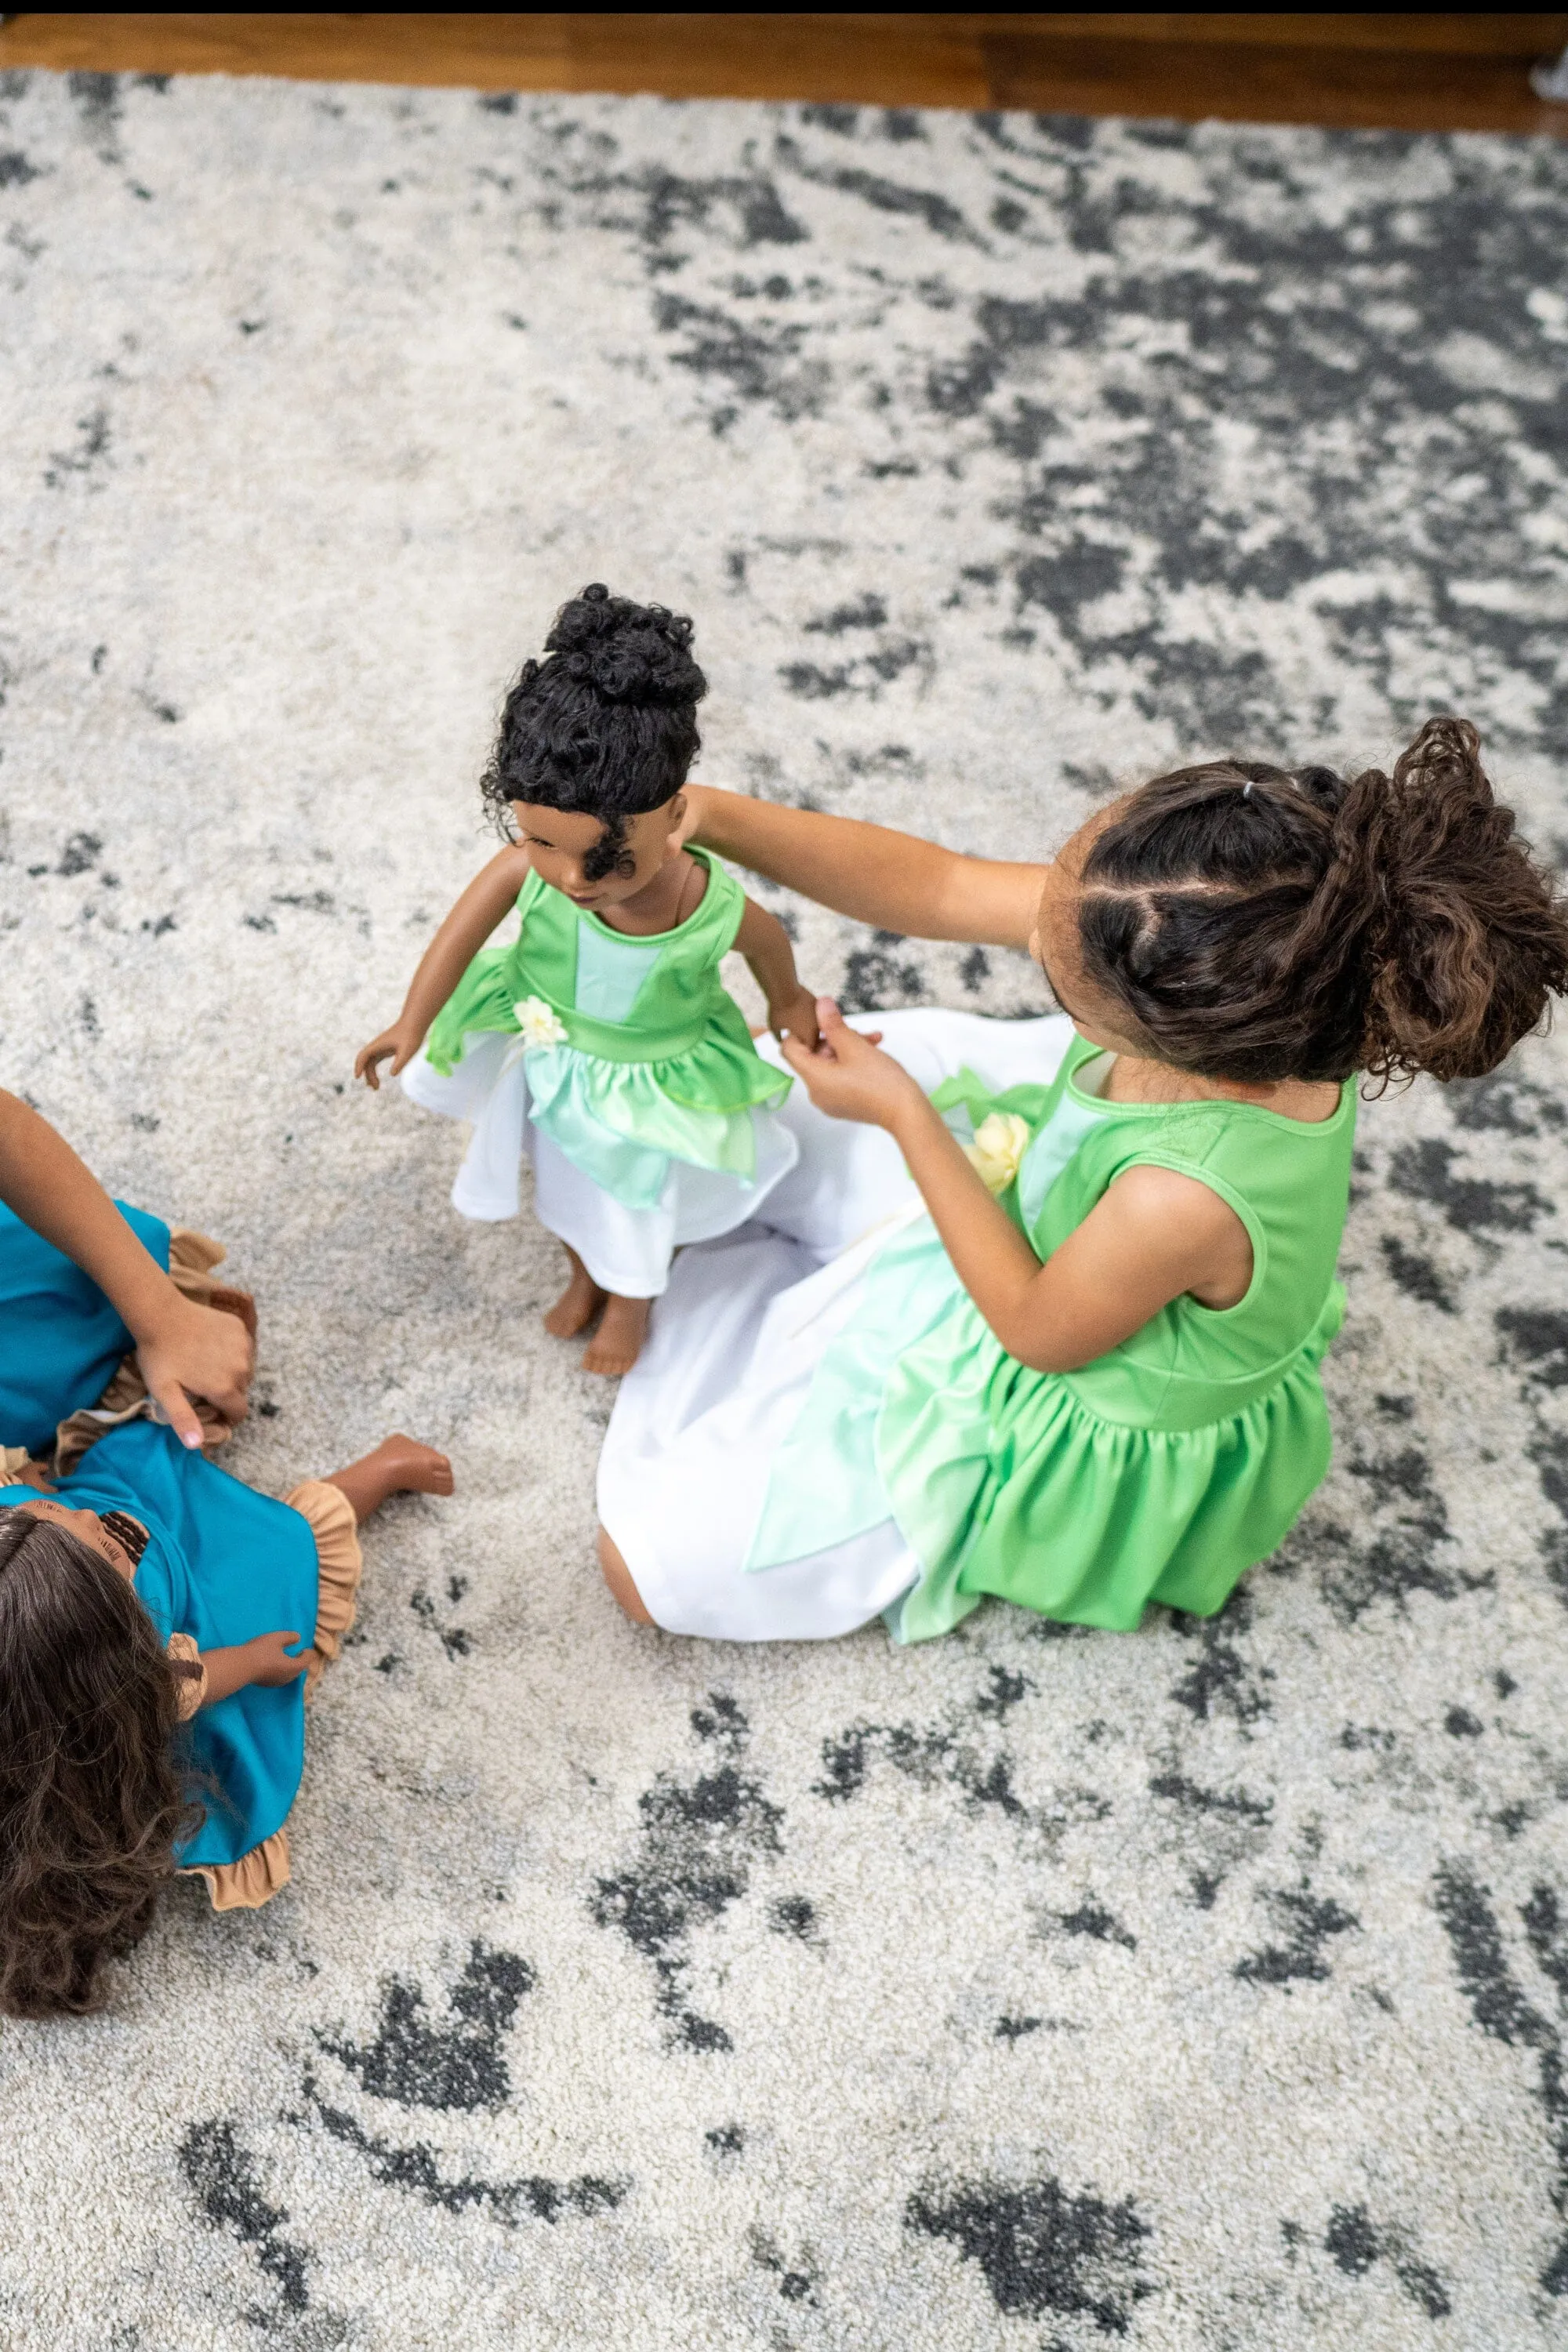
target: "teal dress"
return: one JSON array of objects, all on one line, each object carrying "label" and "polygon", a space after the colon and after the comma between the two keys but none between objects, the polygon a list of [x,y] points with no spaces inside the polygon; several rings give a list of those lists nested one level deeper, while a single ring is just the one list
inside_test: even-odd
[{"label": "teal dress", "polygon": [[1120,1346],[1070,1373],[1038,1372],[1006,1354],[963,1286],[930,1220],[922,1214],[881,1248],[853,1311],[824,1351],[801,1412],[773,1460],[745,1569],[760,1576],[895,1521],[918,1567],[913,1583],[887,1614],[896,1637],[915,1642],[948,1631],[990,1593],[1060,1621],[1130,1630],[1151,1601],[1204,1616],[1220,1609],[1242,1573],[1279,1545],[1329,1465],[1330,1431],[1318,1366],[1343,1318],[1343,1297],[1333,1272],[1348,1201],[1356,1096],[1349,1081],[1331,1117],[1314,1125],[1233,1101],[1107,1103],[1078,1081],[1100,1051],[1078,1038],[1051,1084],[992,1096],[965,1073],[932,1097],[980,1130],[994,1111],[1013,1124],[1018,1145],[999,1195],[1043,1262],[1063,1244],[1121,1172],[1139,1164],[1165,1167],[1200,1180],[1235,1209],[1253,1243],[1254,1274],[1243,1300],[1221,1312],[1181,1296]]},{"label": "teal dress", "polygon": [[[78,1410],[95,1405],[135,1341],[115,1308],[90,1277],[0,1202],[0,1447],[20,1447],[40,1459],[51,1449],[57,1424]],[[170,1227],[147,1213],[116,1202],[121,1213],[163,1272],[169,1265]]]},{"label": "teal dress", "polygon": [[[169,1428],[141,1420],[109,1431],[58,1488],[58,1499],[73,1507],[124,1511],[148,1529],[149,1539],[133,1580],[163,1642],[184,1633],[203,1650],[237,1644],[278,1628],[297,1627],[307,1644],[318,1622],[319,1561],[315,1537],[301,1512],[252,1491],[181,1444]],[[0,1213],[0,1363],[5,1366],[0,1440],[45,1454],[59,1418],[99,1399],[132,1339],[101,1292],[76,1265],[7,1212]],[[304,1683],[275,1687],[249,1686],[199,1712],[179,1734],[191,1794],[205,1810],[201,1825],[176,1853],[182,1867],[232,1864],[281,1828],[299,1788],[303,1765]],[[121,1211],[163,1264],[167,1262],[169,1227],[142,1212]],[[31,1486],[0,1486],[0,1509],[37,1499]]]},{"label": "teal dress", "polygon": [[442,1078],[456,1073],[479,1037],[496,1033],[514,1039],[526,1070],[529,1117],[579,1171],[626,1209],[655,1211],[664,1199],[672,1162],[752,1184],[757,1176],[755,1111],[782,1102],[794,1081],[758,1055],[742,1013],[722,986],[718,966],[733,943],[746,904],[741,886],[707,851],[691,850],[709,876],[704,896],[690,918],[669,932],[642,938],[617,931],[530,872],[518,900],[521,933],[513,947],[482,951],[469,965],[431,1030],[423,1059]]}]

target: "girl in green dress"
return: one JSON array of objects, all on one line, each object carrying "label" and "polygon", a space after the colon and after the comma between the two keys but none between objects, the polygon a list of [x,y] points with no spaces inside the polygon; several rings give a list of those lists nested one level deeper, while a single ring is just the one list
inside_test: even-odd
[{"label": "girl in green dress", "polygon": [[[1069,1019],[1011,1024],[921,1011],[883,1017],[887,1051],[821,1004],[821,1042],[783,1044],[812,1104],[790,1114],[805,1145],[802,1166],[767,1205],[773,1234],[687,1253],[610,1423],[600,1467],[601,1561],[627,1613],[673,1631],[731,1639],[825,1637],[883,1614],[900,1641],[940,1634],[993,1594],[1062,1621],[1131,1629],[1150,1600],[1207,1615],[1284,1536],[1327,1467],[1331,1442],[1318,1366],[1343,1315],[1334,1266],[1348,1197],[1357,1077],[1471,1076],[1493,1069],[1568,983],[1568,919],[1489,786],[1470,725],[1431,719],[1387,775],[1219,761],[1159,777],[1094,816],[1045,867],[968,860],[902,835],[706,792],[688,818],[698,839],[847,913],[900,932],[1030,949]],[[834,1232],[820,1171],[831,1164],[844,1213]]]},{"label": "girl in green dress", "polygon": [[[682,846],[686,777],[700,745],[694,709],[707,685],[690,652],[691,623],[658,606],[638,606],[595,584],[562,609],[546,641],[547,659],[527,663],[508,698],[484,791],[510,838],[452,908],[417,970],[398,1021],[360,1052],[355,1069],[374,1089],[383,1059],[420,1105],[474,1123],[474,1135],[451,1197],[460,1213],[486,1220],[518,1214],[520,1159],[532,1160],[536,1213],[565,1244],[572,1275],[545,1327],[569,1338],[603,1316],[583,1363],[593,1372],[624,1373],[638,1356],[651,1299],[663,1290],[676,1247],[725,1233],[750,1218],[797,1157],[795,1138],[772,1114],[792,1086],[788,1072],[760,1058],[740,1010],[720,982],[719,961],[733,947],[745,957],[764,992],[771,1026],[816,1045],[816,1002],[797,981],[789,940],[777,919],[752,903],[709,851]],[[483,944],[515,905],[522,928],[512,947],[486,950]]]}]

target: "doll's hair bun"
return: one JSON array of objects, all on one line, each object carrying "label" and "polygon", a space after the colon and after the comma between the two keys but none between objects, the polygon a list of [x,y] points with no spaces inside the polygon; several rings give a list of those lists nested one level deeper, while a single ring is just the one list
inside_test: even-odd
[{"label": "doll's hair bun", "polygon": [[525,662],[503,705],[496,745],[480,786],[505,831],[510,803],[519,802],[596,816],[605,827],[602,840],[588,855],[584,870],[593,878],[624,868],[627,820],[668,803],[682,787],[700,746],[695,710],[708,686],[692,653],[693,623],[658,604],[638,604],[594,582],[561,608],[546,639],[546,659]]},{"label": "doll's hair bun", "polygon": [[602,583],[591,583],[559,611],[545,645],[569,677],[590,686],[609,703],[671,709],[694,706],[706,693],[706,679],[691,654],[692,621],[657,604],[644,605],[614,594]]}]

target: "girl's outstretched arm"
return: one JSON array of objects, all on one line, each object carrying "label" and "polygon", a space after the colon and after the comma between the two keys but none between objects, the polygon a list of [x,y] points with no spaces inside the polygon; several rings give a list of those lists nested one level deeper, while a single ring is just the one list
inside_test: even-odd
[{"label": "girl's outstretched arm", "polygon": [[27,1224],[78,1265],[105,1293],[133,1336],[147,1387],[185,1446],[200,1447],[205,1435],[189,1397],[205,1397],[232,1423],[245,1418],[254,1351],[248,1330],[237,1318],[185,1298],[150,1255],[79,1158],[50,1125],[17,1097],[0,1091],[0,1198]]},{"label": "girl's outstretched arm", "polygon": [[468,887],[442,923],[416,971],[397,1021],[361,1050],[355,1060],[354,1076],[363,1077],[372,1090],[379,1090],[378,1065],[391,1055],[391,1075],[397,1076],[419,1050],[433,1020],[453,992],[464,971],[517,899],[530,866],[527,847],[510,846],[500,852]]},{"label": "girl's outstretched arm", "polygon": [[728,792],[688,784],[685,789],[689,808],[681,836],[858,921],[909,936],[978,942],[1027,950],[1046,874],[1043,865],[971,858],[899,831],[819,813],[789,808]]},{"label": "girl's outstretched arm", "polygon": [[903,1067],[845,1024],[836,1005],[820,1001],[823,1047],[816,1055],[786,1039],[782,1051],[817,1107],[828,1114],[884,1127],[898,1142],[960,1278],[1001,1345],[1018,1360],[1044,1372],[1073,1371],[1122,1343],[1173,1299],[1191,1291],[1205,1305],[1233,1305],[1246,1288],[1246,1265],[1237,1289],[1237,1235],[1246,1234],[1234,1212],[1200,1181],[1161,1168],[1134,1168],[1112,1183],[1095,1209],[1044,1264],[986,1188],[941,1117]]}]

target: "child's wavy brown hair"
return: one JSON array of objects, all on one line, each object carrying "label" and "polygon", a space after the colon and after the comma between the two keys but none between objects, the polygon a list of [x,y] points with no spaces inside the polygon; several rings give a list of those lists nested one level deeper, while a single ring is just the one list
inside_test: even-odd
[{"label": "child's wavy brown hair", "polygon": [[175,1675],[134,1588],[68,1529],[17,1508],[0,1511],[0,2011],[29,2019],[88,2011],[102,2004],[104,1960],[128,1953],[151,1926],[159,1895],[174,1872],[174,1846],[200,1816],[183,1793],[172,1754],[179,1708]]},{"label": "child's wavy brown hair", "polygon": [[1442,1080],[1487,1073],[1548,1013],[1550,998],[1568,987],[1568,912],[1484,774],[1476,728],[1461,718],[1431,718],[1387,773],[1371,768],[1347,781],[1323,767],[1288,771],[1263,763],[1225,760],[1162,775],[1133,793],[1094,839],[1082,866],[1079,931],[1089,977],[1121,1003],[1156,1058],[1200,1076],[1234,1082],[1342,1081],[1358,1071],[1384,1083],[1426,1072]]}]

